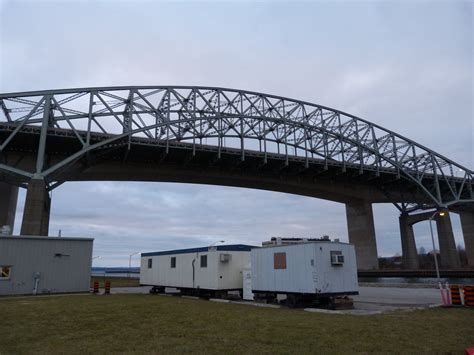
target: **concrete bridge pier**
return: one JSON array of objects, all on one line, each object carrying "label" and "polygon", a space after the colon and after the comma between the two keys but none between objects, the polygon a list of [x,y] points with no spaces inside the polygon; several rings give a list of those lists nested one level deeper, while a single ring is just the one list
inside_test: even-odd
[{"label": "concrete bridge pier", "polygon": [[414,223],[410,220],[410,216],[406,213],[400,214],[399,220],[401,237],[402,251],[402,255],[403,267],[406,269],[410,269],[414,270],[419,268],[419,263],[418,256],[414,234],[413,225]]},{"label": "concrete bridge pier", "polygon": [[[456,269],[460,268],[460,261],[458,252],[456,246],[449,212],[441,216],[438,213],[434,218],[437,230],[441,261],[440,262],[440,267],[446,269]],[[413,229],[413,225],[419,222],[428,220],[433,217],[434,211],[410,215],[408,214],[402,214],[399,219],[401,236],[404,268],[411,269],[415,269],[419,267],[419,263]]]},{"label": "concrete bridge pier", "polygon": [[463,233],[464,241],[468,264],[469,266],[474,267],[474,213],[470,212],[461,212],[460,215],[461,225]]},{"label": "concrete bridge pier", "polygon": [[0,228],[5,225],[10,226],[12,233],[14,226],[19,187],[4,183],[0,183]]},{"label": "concrete bridge pier", "polygon": [[450,215],[449,213],[445,213],[444,217],[439,215],[435,216],[438,235],[441,261],[440,266],[447,269],[459,269],[461,265],[458,252],[456,246],[452,227]]},{"label": "concrete bridge pier", "polygon": [[46,189],[46,183],[41,179],[31,179],[28,185],[21,230],[21,234],[24,235],[47,236],[49,229],[49,221],[51,200],[48,192]]},{"label": "concrete bridge pier", "polygon": [[371,203],[360,200],[356,200],[346,204],[346,211],[349,239],[350,243],[354,243],[357,260],[357,268],[360,270],[368,270],[379,269],[374,223],[372,207]]}]

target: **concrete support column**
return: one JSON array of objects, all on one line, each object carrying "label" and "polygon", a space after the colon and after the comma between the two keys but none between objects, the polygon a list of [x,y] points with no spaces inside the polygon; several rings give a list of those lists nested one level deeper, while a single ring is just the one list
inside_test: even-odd
[{"label": "concrete support column", "polygon": [[443,216],[438,215],[435,217],[436,221],[439,242],[441,263],[441,267],[447,269],[460,269],[460,261],[456,246],[449,212]]},{"label": "concrete support column", "polygon": [[14,224],[17,204],[18,192],[19,188],[16,186],[4,183],[0,183],[0,228],[5,225],[9,225],[13,234]]},{"label": "concrete support column", "polygon": [[47,236],[49,229],[49,218],[51,201],[44,181],[39,179],[32,179],[28,184],[28,188],[25,203],[21,232],[22,235],[26,235]]},{"label": "concrete support column", "polygon": [[357,268],[361,270],[367,270],[378,269],[378,261],[376,241],[372,207],[370,203],[363,201],[354,201],[346,204],[346,211],[349,239],[350,243],[354,243],[357,260]]},{"label": "concrete support column", "polygon": [[403,267],[406,269],[419,269],[419,263],[417,250],[414,236],[413,225],[409,222],[407,214],[403,214],[399,217],[400,231],[401,235],[402,253]]},{"label": "concrete support column", "polygon": [[469,266],[474,267],[474,213],[470,212],[464,212],[460,213],[460,217],[463,234],[465,246],[466,253]]}]

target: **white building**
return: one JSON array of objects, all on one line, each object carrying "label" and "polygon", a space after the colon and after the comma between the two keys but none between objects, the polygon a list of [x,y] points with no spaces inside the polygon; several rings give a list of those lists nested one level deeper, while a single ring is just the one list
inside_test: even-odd
[{"label": "white building", "polygon": [[155,252],[141,253],[140,284],[153,286],[159,290],[168,287],[178,288],[183,291],[196,290],[217,291],[242,290],[243,285],[242,270],[250,264],[250,251],[253,246],[237,244],[239,245],[224,245],[218,246]]},{"label": "white building", "polygon": [[345,243],[326,241],[314,241],[310,242],[301,242],[296,244],[278,245],[252,249],[251,256],[251,266],[252,292],[257,295],[264,294],[273,294],[302,295],[306,297],[322,298],[338,295],[349,295],[358,294],[358,286],[355,250],[353,245]]},{"label": "white building", "polygon": [[55,293],[84,292],[90,292],[90,283],[93,239],[83,238],[68,238],[21,236],[0,236],[0,295]]}]

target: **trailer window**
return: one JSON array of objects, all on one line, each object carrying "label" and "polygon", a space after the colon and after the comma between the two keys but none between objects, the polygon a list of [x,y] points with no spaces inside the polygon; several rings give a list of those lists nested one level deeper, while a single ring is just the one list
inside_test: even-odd
[{"label": "trailer window", "polygon": [[151,269],[152,267],[152,260],[150,257],[147,262],[148,262],[148,269]]},{"label": "trailer window", "polygon": [[282,252],[278,253],[274,253],[274,269],[286,269],[286,254],[285,252]]},{"label": "trailer window", "polygon": [[0,266],[0,280],[6,280],[10,279],[11,271],[11,266]]},{"label": "trailer window", "polygon": [[201,268],[203,268],[207,267],[207,255],[201,255],[200,260],[200,264]]},{"label": "trailer window", "polygon": [[176,257],[171,257],[171,268],[176,268]]}]

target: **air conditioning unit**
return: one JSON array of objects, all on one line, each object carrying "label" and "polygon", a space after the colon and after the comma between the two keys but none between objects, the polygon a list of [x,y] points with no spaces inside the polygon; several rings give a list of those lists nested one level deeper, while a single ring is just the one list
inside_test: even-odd
[{"label": "air conditioning unit", "polygon": [[220,254],[220,261],[223,262],[229,262],[231,259],[231,254]]},{"label": "air conditioning unit", "polygon": [[342,254],[342,252],[331,252],[331,264],[334,265],[343,265],[344,261],[344,257]]}]

